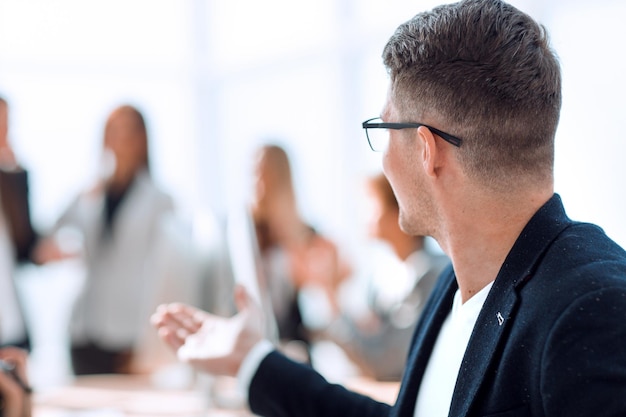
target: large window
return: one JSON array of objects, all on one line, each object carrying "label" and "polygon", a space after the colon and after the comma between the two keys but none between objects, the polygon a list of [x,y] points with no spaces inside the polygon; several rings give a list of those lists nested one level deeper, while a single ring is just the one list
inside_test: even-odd
[{"label": "large window", "polygon": [[[386,89],[386,76],[379,58],[383,45],[398,24],[420,11],[436,5],[437,1],[324,0],[306,3],[285,1],[135,0],[80,1],[76,0],[38,1],[0,0],[0,91],[12,104],[11,135],[18,154],[31,171],[32,205],[36,223],[44,228],[51,224],[73,195],[95,175],[103,125],[109,109],[123,102],[133,102],[145,111],[151,132],[153,168],[158,181],[176,198],[184,215],[207,209],[221,213],[248,197],[252,151],[265,140],[280,141],[291,151],[302,210],[312,223],[354,249],[362,237],[359,197],[363,175],[380,168],[380,156],[369,152],[359,122],[380,112]],[[557,187],[575,217],[600,223],[619,243],[626,244],[624,185],[624,128],[622,123],[625,63],[617,45],[625,36],[624,26],[617,20],[626,7],[612,0],[589,3],[518,0],[513,3],[536,16],[547,26],[563,64],[565,94],[562,120],[557,139]],[[589,15],[595,23],[590,31]]]}]

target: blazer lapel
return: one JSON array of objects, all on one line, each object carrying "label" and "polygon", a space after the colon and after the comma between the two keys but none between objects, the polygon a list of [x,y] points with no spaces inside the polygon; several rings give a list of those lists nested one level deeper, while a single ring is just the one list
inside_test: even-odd
[{"label": "blazer lapel", "polygon": [[498,349],[506,340],[504,335],[508,333],[507,328],[512,325],[515,317],[519,289],[531,278],[541,258],[551,243],[571,222],[566,216],[559,197],[555,195],[535,214],[523,231],[508,255],[497,277],[477,320],[460,368],[453,396],[449,415],[459,417],[468,415],[484,378],[491,367],[498,366],[493,360]]},{"label": "blazer lapel", "polygon": [[476,323],[459,371],[450,410],[450,416],[466,416],[481,384],[487,372],[499,344],[507,328],[512,321],[515,307],[517,303],[517,296],[512,286],[495,288],[495,282]]},{"label": "blazer lapel", "polygon": [[413,339],[412,346],[407,361],[407,367],[404,373],[400,391],[391,415],[399,417],[413,417],[419,388],[424,372],[441,327],[450,311],[455,293],[458,287],[451,267],[448,273],[444,272],[440,278],[443,289],[433,292],[433,298],[428,302],[435,302],[435,307],[430,309],[428,304],[424,311],[425,315],[421,319]]}]

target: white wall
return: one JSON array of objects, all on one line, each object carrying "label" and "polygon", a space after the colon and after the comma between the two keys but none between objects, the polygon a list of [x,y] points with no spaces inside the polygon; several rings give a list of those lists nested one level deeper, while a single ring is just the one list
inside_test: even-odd
[{"label": "white wall", "polygon": [[610,236],[626,247],[626,126],[623,122],[626,116],[626,79],[626,57],[623,52],[626,30],[623,19],[626,14],[626,3],[615,0],[590,3],[580,2],[566,5],[551,13],[551,26],[554,44],[561,60],[564,82],[563,107],[556,145],[556,188],[567,204],[569,216],[575,219],[593,222],[603,227]]}]

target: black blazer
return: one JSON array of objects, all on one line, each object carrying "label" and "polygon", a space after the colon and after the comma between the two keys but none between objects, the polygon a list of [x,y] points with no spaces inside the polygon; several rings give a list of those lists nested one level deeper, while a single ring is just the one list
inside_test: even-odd
[{"label": "black blazer", "polygon": [[[534,417],[543,416],[626,416],[626,252],[611,240],[595,225],[573,222],[567,218],[559,196],[555,194],[533,217],[522,232],[503,264],[478,318],[461,366],[452,400],[450,416]],[[249,400],[252,411],[263,416],[385,416],[412,417],[420,384],[439,330],[450,310],[457,283],[450,267],[441,276],[416,329],[408,359],[408,363],[396,404],[391,408],[327,382],[310,368],[294,364],[274,351],[263,360],[250,386]]]}]

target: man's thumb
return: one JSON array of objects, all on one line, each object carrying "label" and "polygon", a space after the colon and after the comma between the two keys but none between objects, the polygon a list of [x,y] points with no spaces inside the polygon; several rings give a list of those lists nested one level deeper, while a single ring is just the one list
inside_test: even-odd
[{"label": "man's thumb", "polygon": [[237,284],[234,289],[235,302],[238,312],[241,312],[248,309],[252,308],[254,302],[251,297],[246,288],[242,284]]}]

